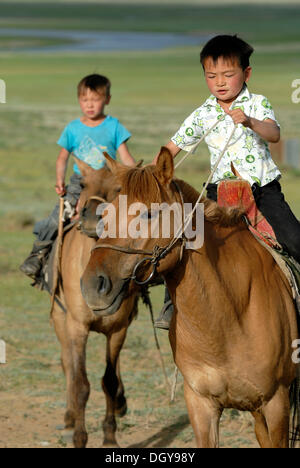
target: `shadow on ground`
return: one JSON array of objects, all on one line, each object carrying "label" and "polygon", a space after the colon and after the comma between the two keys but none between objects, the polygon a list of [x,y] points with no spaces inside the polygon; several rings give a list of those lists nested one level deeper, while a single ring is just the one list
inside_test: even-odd
[{"label": "shadow on ground", "polygon": [[160,431],[143,441],[137,444],[130,445],[128,448],[145,448],[149,447],[158,448],[165,448],[169,446],[177,437],[179,433],[185,429],[186,427],[190,425],[189,418],[185,415],[181,415],[173,425],[163,427]]}]

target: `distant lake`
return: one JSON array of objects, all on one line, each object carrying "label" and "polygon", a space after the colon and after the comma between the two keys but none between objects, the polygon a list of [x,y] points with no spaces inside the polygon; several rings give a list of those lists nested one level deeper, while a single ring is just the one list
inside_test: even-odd
[{"label": "distant lake", "polygon": [[75,41],[70,43],[46,46],[10,49],[10,51],[27,52],[85,52],[108,51],[143,51],[158,50],[168,48],[184,46],[200,45],[207,41],[212,35],[204,34],[190,35],[171,33],[128,32],[102,31],[94,31],[90,32],[86,31],[70,31],[50,30],[30,29],[8,28],[0,28],[0,36],[15,38],[27,37],[29,38],[54,39],[70,41]]}]

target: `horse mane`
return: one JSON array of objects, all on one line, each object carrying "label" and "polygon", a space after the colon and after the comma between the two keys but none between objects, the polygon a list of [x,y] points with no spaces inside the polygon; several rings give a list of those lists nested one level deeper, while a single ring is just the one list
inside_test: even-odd
[{"label": "horse mane", "polygon": [[146,166],[141,168],[132,168],[128,169],[128,167],[121,168],[118,173],[121,182],[122,192],[128,196],[128,201],[130,204],[135,202],[138,200],[150,207],[152,203],[161,203],[165,200],[162,199],[162,188],[154,173],[155,166]]},{"label": "horse mane", "polygon": [[[128,202],[132,203],[138,200],[150,207],[152,203],[162,204],[165,200],[163,197],[164,188],[155,175],[155,166],[147,166],[140,168],[125,168],[118,173],[121,180],[122,188],[122,193],[128,195]],[[205,219],[209,222],[225,227],[235,226],[240,222],[244,214],[243,209],[221,207],[214,201],[203,197],[200,203],[204,203],[204,209]],[[176,183],[180,188],[183,194],[184,199],[189,202],[195,204],[201,194],[186,182],[175,178]]]},{"label": "horse mane", "polygon": [[[233,208],[221,207],[214,201],[205,197],[203,197],[200,202],[204,204],[204,211],[205,219],[213,224],[217,224],[223,227],[228,227],[238,225],[245,213],[243,209],[239,208]],[[179,185],[182,191],[186,198],[194,204],[196,203],[199,197],[200,193],[186,182],[181,180],[176,179],[177,184]]]}]

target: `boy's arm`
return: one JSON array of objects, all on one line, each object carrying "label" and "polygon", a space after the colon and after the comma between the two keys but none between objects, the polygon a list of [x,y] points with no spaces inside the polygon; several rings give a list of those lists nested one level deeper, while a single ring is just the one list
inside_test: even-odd
[{"label": "boy's arm", "polygon": [[270,119],[260,120],[247,116],[241,109],[235,109],[227,112],[232,118],[235,124],[241,124],[246,127],[250,128],[256,133],[263,139],[271,143],[277,143],[280,139],[280,129],[274,120]]},{"label": "boy's arm", "polygon": [[[174,142],[170,140],[165,146],[167,148],[168,148],[174,159],[177,156],[181,150],[181,148],[180,148],[173,143]],[[156,165],[160,151],[159,152],[156,156],[152,163],[154,165]]]},{"label": "boy's arm", "polygon": [[65,177],[67,166],[68,160],[70,153],[64,148],[62,148],[59,153],[56,163],[56,184],[55,188],[58,195],[64,195],[65,191]]},{"label": "boy's arm", "polygon": [[135,160],[134,159],[131,155],[128,148],[126,143],[124,142],[119,146],[118,150],[120,158],[123,164],[127,166],[135,166],[136,164]]},{"label": "boy's arm", "polygon": [[265,140],[271,143],[275,143],[279,142],[280,138],[280,129],[276,123],[276,122],[270,119],[267,119],[263,121],[258,120],[254,118],[250,118],[250,127],[251,129]]}]

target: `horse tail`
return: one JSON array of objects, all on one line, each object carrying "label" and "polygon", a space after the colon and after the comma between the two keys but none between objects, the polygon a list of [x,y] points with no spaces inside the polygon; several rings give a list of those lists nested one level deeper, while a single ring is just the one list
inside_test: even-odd
[{"label": "horse tail", "polygon": [[296,443],[300,441],[300,364],[297,367],[297,376],[293,382],[290,389],[290,400],[292,416],[291,424],[290,439],[290,447],[295,449]]}]

